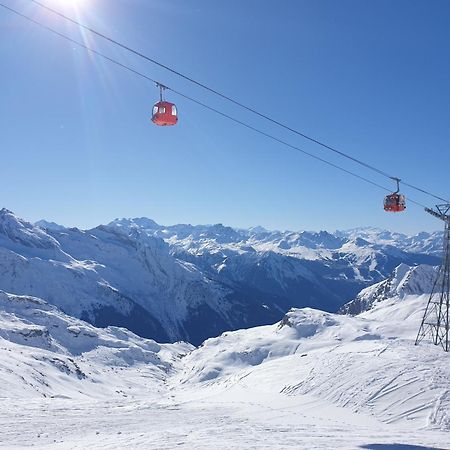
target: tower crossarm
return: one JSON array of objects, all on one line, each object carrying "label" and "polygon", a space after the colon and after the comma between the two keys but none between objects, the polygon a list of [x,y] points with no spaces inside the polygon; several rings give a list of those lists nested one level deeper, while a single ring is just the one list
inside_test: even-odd
[{"label": "tower crossarm", "polygon": [[445,204],[443,205],[437,205],[436,207],[438,211],[436,211],[433,209],[429,208],[425,208],[426,212],[443,221],[449,223],[450,221],[450,204]]}]

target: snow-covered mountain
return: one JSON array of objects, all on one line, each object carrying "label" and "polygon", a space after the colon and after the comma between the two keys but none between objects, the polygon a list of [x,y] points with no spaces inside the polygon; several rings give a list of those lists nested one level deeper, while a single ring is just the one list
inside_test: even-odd
[{"label": "snow-covered mountain", "polygon": [[412,267],[405,264],[400,264],[387,279],[366,288],[361,291],[355,299],[345,304],[340,310],[341,313],[355,315],[371,309],[379,303],[392,298],[396,298],[401,299],[408,295],[415,295],[430,294],[436,279],[438,271],[438,266],[419,265]]},{"label": "snow-covered mountain", "polygon": [[140,335],[163,342],[185,340],[197,344],[226,330],[244,328],[272,323],[280,319],[289,308],[309,306],[335,312],[346,302],[355,297],[362,288],[385,279],[398,264],[440,263],[437,256],[406,251],[380,240],[369,241],[355,236],[346,237],[338,233],[290,232],[268,231],[261,228],[239,230],[221,225],[202,226],[180,225],[165,227],[147,218],[117,220],[106,226],[102,225],[91,230],[63,227],[43,220],[36,226],[18,218],[10,211],[3,209],[0,213],[0,289],[16,294],[36,296],[56,306],[69,315],[86,320],[97,326],[123,326]]},{"label": "snow-covered mountain", "polygon": [[[133,394],[136,389],[141,389],[139,377],[145,377],[148,390],[157,395],[168,373],[173,372],[179,363],[181,355],[191,351],[193,347],[187,343],[167,344],[158,344],[154,341],[141,338],[124,328],[109,327],[101,329],[67,315],[55,307],[36,297],[13,295],[0,291],[0,381],[1,387],[0,398],[23,398],[29,401],[35,398],[49,397],[53,398],[102,399]],[[118,371],[126,370],[123,378],[117,376]],[[138,374],[135,367],[139,366]]]},{"label": "snow-covered mountain", "polygon": [[[198,342],[225,329],[242,323],[229,314],[231,304],[244,315],[248,315],[250,309],[255,309],[257,318],[258,309],[240,300],[237,294],[225,286],[210,279],[193,265],[175,258],[169,252],[169,247],[162,239],[150,236],[137,230],[131,236],[114,227],[100,226],[90,231],[82,231],[75,228],[60,230],[44,230],[19,219],[9,211],[3,209],[0,213],[0,289],[20,295],[31,295],[42,298],[72,316],[84,319],[98,326],[116,325],[126,327],[142,336],[155,338],[162,342],[182,339]],[[259,306],[260,310],[270,317],[265,308]],[[233,301],[228,300],[233,294]]]},{"label": "snow-covered mountain", "polygon": [[260,299],[265,305],[277,305],[282,311],[292,307],[316,307],[328,311],[336,311],[343,304],[357,295],[363,288],[385,279],[400,264],[439,264],[442,245],[442,233],[424,233],[411,237],[382,230],[366,229],[355,230],[331,233],[325,231],[315,232],[268,231],[260,227],[247,230],[235,229],[218,224],[207,226],[178,225],[162,226],[146,218],[132,219],[118,219],[109,224],[131,234],[135,230],[142,230],[148,235],[162,238],[170,245],[171,254],[177,258],[193,264],[209,276],[245,293],[248,298]]},{"label": "snow-covered mountain", "polygon": [[362,227],[350,230],[342,231],[336,231],[336,235],[344,238],[351,239],[361,238],[367,241],[377,243],[381,245],[389,245],[411,253],[422,253],[431,254],[439,256],[442,255],[442,247],[443,231],[437,231],[430,233],[424,231],[412,236],[371,227]]},{"label": "snow-covered mountain", "polygon": [[440,367],[444,355],[441,348],[428,343],[415,348],[414,341],[426,302],[426,295],[418,296],[409,295],[402,300],[390,299],[358,317],[342,316],[308,308],[290,310],[281,321],[274,325],[226,333],[216,338],[211,338],[183,359],[183,373],[177,376],[179,382],[190,385],[198,383],[206,387],[219,384],[232,385],[232,381],[241,378],[241,386],[254,387],[259,390],[276,390],[290,396],[305,394],[329,400],[334,404],[347,407],[356,412],[363,411],[387,421],[394,422],[420,419],[429,425],[435,425],[450,431],[450,363],[447,357]]},{"label": "snow-covered mountain", "polygon": [[426,296],[409,295],[387,299],[357,317],[333,314],[308,308],[291,310],[277,324],[226,333],[206,341],[198,349],[183,343],[161,345],[115,327],[100,329],[68,316],[40,299],[2,293],[0,298],[0,432],[4,446],[49,448],[121,448],[128,446],[135,448],[300,448],[330,449],[393,448],[397,441],[410,448],[448,449],[450,426],[450,363],[441,349],[425,341],[414,347],[414,339],[426,302]]}]

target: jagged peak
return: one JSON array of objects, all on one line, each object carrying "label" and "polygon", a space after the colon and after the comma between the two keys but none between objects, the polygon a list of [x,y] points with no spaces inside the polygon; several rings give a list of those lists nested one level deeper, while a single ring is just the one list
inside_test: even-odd
[{"label": "jagged peak", "polygon": [[34,225],[46,230],[61,231],[66,230],[66,227],[62,225],[56,223],[52,221],[49,221],[42,219],[34,223]]},{"label": "jagged peak", "polygon": [[112,221],[107,225],[111,226],[124,227],[124,226],[144,228],[145,229],[157,229],[161,227],[157,222],[149,218],[145,217],[138,217],[134,218],[117,218]]},{"label": "jagged peak", "polygon": [[393,299],[401,300],[408,295],[421,295],[430,293],[437,273],[437,267],[423,264],[412,266],[402,263],[396,267],[388,278],[362,290],[355,299],[347,303],[341,308],[340,313],[346,314],[355,315],[373,308],[376,305],[386,300]]},{"label": "jagged peak", "polygon": [[17,244],[20,244],[26,247],[42,249],[52,249],[59,248],[59,244],[54,238],[49,235],[42,229],[26,221],[19,218],[11,211],[5,208],[0,211],[0,235],[3,235],[5,239]]}]

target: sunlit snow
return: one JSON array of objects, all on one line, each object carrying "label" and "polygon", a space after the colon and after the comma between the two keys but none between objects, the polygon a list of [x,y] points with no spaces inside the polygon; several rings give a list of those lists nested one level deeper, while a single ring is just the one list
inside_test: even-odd
[{"label": "sunlit snow", "polygon": [[1,294],[0,299],[0,386],[0,433],[2,444],[8,447],[33,445],[39,448],[219,448],[280,448],[323,449],[398,448],[375,445],[397,443],[448,449],[450,426],[450,361],[441,349],[430,344],[413,345],[418,322],[427,296],[410,296],[388,299],[358,317],[336,315],[308,308],[290,311],[281,322],[274,325],[226,333],[219,337],[210,339],[197,349],[184,343],[162,345],[142,339],[123,329],[113,328],[99,329],[66,315],[39,299]]}]

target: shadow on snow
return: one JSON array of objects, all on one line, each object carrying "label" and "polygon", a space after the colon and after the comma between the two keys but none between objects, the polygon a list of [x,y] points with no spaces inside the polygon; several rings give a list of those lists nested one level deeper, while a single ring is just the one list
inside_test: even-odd
[{"label": "shadow on snow", "polygon": [[402,444],[395,443],[391,444],[367,444],[360,447],[361,449],[374,450],[444,450],[446,449],[435,447],[430,447],[426,446],[416,445]]}]

